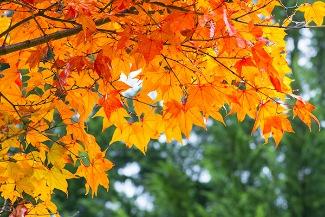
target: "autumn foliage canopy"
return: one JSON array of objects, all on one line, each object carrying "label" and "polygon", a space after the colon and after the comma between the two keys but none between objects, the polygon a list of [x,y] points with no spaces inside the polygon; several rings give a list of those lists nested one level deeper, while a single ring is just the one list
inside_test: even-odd
[{"label": "autumn foliage canopy", "polygon": [[[211,118],[223,123],[226,115],[236,115],[239,122],[248,117],[255,121],[252,131],[258,131],[267,142],[271,136],[278,145],[285,132],[294,132],[290,120],[296,116],[310,127],[313,120],[318,123],[317,119],[312,113],[314,107],[299,96],[291,88],[291,73],[286,60],[286,30],[294,31],[301,28],[322,28],[325,4],[320,1],[287,7],[284,1],[266,0],[117,0],[5,0],[0,2],[0,192],[12,217],[35,215],[42,216],[59,215],[51,199],[55,188],[67,193],[67,179],[85,178],[86,192],[95,195],[100,185],[108,189],[109,182],[107,172],[114,166],[106,157],[106,150],[102,150],[93,136],[87,133],[87,119],[96,116],[103,117],[103,130],[113,125],[115,129],[111,143],[121,141],[128,147],[134,146],[145,153],[150,140],[164,134],[168,141],[182,141],[183,136],[188,137],[194,125],[205,128],[207,119]],[[271,14],[275,8],[288,13],[288,18],[277,23]],[[305,21],[298,20],[303,14]]]}]

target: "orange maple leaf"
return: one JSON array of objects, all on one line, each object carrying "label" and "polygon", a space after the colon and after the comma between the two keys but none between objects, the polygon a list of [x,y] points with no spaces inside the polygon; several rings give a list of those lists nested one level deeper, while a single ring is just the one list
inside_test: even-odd
[{"label": "orange maple leaf", "polygon": [[165,18],[165,22],[162,28],[168,32],[181,32],[187,30],[191,30],[194,28],[195,24],[195,14],[193,13],[184,13],[175,10],[169,15]]},{"label": "orange maple leaf", "polygon": [[271,133],[277,146],[279,144],[283,136],[284,132],[294,132],[291,125],[290,121],[288,120],[286,116],[282,115],[278,115],[274,116],[266,117],[262,132],[266,140],[267,143],[268,139],[267,138]]},{"label": "orange maple leaf", "polygon": [[119,97],[119,91],[117,90],[113,90],[106,94],[105,95],[105,96],[99,99],[99,105],[103,106],[105,113],[108,119],[109,119],[112,113],[118,109],[123,107],[123,105]]},{"label": "orange maple leaf", "polygon": [[77,171],[76,174],[85,178],[87,182],[86,185],[86,192],[87,194],[91,188],[92,191],[92,196],[96,195],[99,185],[101,185],[106,188],[108,189],[109,181],[106,172],[112,168],[113,167],[113,163],[105,158],[105,152],[99,152],[91,159],[90,160],[90,165],[83,165],[83,164],[79,166]]},{"label": "orange maple leaf", "polygon": [[280,105],[274,102],[269,100],[264,103],[259,105],[259,109],[256,116],[256,120],[252,131],[256,131],[258,127],[261,131],[264,138],[265,138],[265,142],[268,142],[268,138],[272,135],[276,143],[276,145],[278,145],[285,132],[293,132],[293,130],[290,122],[285,114],[283,114],[284,108]]},{"label": "orange maple leaf", "polygon": [[297,99],[297,100],[293,109],[294,118],[296,116],[298,116],[299,117],[301,121],[303,121],[309,128],[311,131],[311,124],[312,118],[318,125],[320,130],[320,123],[316,116],[313,113],[312,115],[312,111],[316,108],[313,105],[301,99]]},{"label": "orange maple leaf", "polygon": [[252,52],[253,58],[257,66],[263,71],[267,72],[269,76],[271,82],[276,90],[281,92],[282,90],[282,85],[279,74],[278,73],[275,69],[272,64],[273,61],[271,56],[267,53],[263,47],[265,43],[265,42],[260,41],[252,48]]},{"label": "orange maple leaf", "polygon": [[[198,126],[205,127],[204,120],[202,115],[199,109],[195,107],[191,107],[185,104],[182,104],[174,100],[173,100],[166,103],[166,110],[165,110],[163,118],[166,122],[166,128],[173,129],[175,130],[174,134],[175,133],[180,130],[186,137],[189,137],[191,131],[194,124]],[[173,138],[178,138],[178,136],[177,136]]]},{"label": "orange maple leaf", "polygon": [[46,55],[48,51],[48,47],[46,46],[42,47],[38,46],[36,50],[31,51],[30,57],[27,60],[28,65],[29,63],[30,68],[32,68],[36,66],[37,66],[44,56],[45,55]]}]

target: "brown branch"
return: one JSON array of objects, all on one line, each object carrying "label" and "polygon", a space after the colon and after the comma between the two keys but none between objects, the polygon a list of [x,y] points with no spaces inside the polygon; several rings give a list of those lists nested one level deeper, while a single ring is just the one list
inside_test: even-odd
[{"label": "brown branch", "polygon": [[36,18],[35,17],[44,15],[45,12],[51,9],[58,4],[56,3],[55,3],[50,6],[44,9],[40,10],[36,14],[32,14],[32,15],[21,20],[13,25],[11,25],[8,29],[7,28],[4,32],[0,33],[0,38],[8,34],[14,29],[25,23],[26,23],[32,19]]},{"label": "brown branch", "polygon": [[242,15],[235,18],[232,19],[236,21],[237,21],[241,18],[253,13],[258,11],[264,8],[274,1],[275,0],[272,0],[267,3],[256,9],[246,13]]},{"label": "brown branch", "polygon": [[153,21],[156,26],[160,27],[160,26],[156,20],[147,12],[149,11],[147,11],[139,4],[135,5],[138,6],[149,18]]},{"label": "brown branch", "polygon": [[12,101],[10,101],[1,91],[0,93],[0,100],[1,98],[1,97],[10,104],[12,108],[13,108],[20,118],[21,120],[22,118],[22,117],[15,105],[14,105]]},{"label": "brown branch", "polygon": [[[161,7],[166,8],[173,10],[175,10],[186,13],[189,12],[196,12],[191,10],[190,10],[183,7],[181,7],[173,5],[168,5],[161,2],[148,2],[146,3],[156,5]],[[195,13],[198,15],[204,15],[204,13],[198,12]]]},{"label": "brown branch", "polygon": [[111,6],[114,1],[115,0],[111,0],[111,1],[107,3],[104,7],[99,10],[100,13],[104,12],[109,6]]},{"label": "brown branch", "polygon": [[[287,105],[285,106],[290,106],[290,105],[284,102],[279,101],[274,98],[270,97],[269,95],[265,93],[260,90],[262,88],[258,88],[254,85],[250,83],[241,76],[237,74],[234,70],[231,69],[219,60],[214,56],[206,52],[199,49],[198,51],[208,56],[214,60],[220,65],[235,76],[237,77],[243,82],[252,88],[257,92],[263,95],[269,99],[273,101],[278,104]],[[279,93],[283,93],[283,92],[275,90]]]},{"label": "brown branch", "polygon": [[41,14],[40,16],[51,20],[63,23],[66,23],[64,22],[69,23],[74,25],[78,25],[78,23],[76,21],[63,19],[49,16],[45,14]]},{"label": "brown branch", "polygon": [[[0,56],[15,52],[21,50],[33,47],[50,42],[51,41],[57,40],[68,37],[74,35],[75,35],[82,31],[82,27],[81,25],[73,28],[60,31],[40,37],[10,45],[4,46],[5,47],[0,47]],[[95,21],[96,26],[99,26],[104,24],[110,22],[110,18],[103,18]]]},{"label": "brown branch", "polygon": [[161,55],[164,59],[168,66],[170,71],[171,71],[177,80],[180,85],[180,87],[184,87],[184,86],[173,69],[168,61],[166,56],[162,54]]},{"label": "brown branch", "polygon": [[34,17],[39,15],[38,13],[32,16],[27,17],[21,20],[13,25],[12,25],[6,30],[0,33],[0,38],[6,35],[12,31],[12,30],[21,25],[28,22],[30,20],[34,18]]},{"label": "brown branch", "polygon": [[[292,26],[287,26],[267,24],[253,24],[256,26],[265,27],[274,28],[278,28],[287,30],[291,30],[308,29],[320,29],[325,28],[325,25],[315,26],[298,25]],[[249,25],[249,23],[244,21],[232,19],[233,21],[238,22],[240,23]]]}]

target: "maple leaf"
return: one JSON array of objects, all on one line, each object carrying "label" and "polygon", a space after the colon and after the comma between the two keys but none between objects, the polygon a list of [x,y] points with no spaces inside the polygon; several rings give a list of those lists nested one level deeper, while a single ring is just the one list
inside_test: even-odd
[{"label": "maple leaf", "polygon": [[[196,107],[201,111],[205,118],[207,118],[210,116],[216,120],[222,122],[220,123],[224,123],[223,116],[219,113],[219,109],[222,107],[222,103],[221,103],[215,100],[219,97],[221,102],[223,97],[222,97],[220,93],[215,87],[209,84],[203,84],[201,85],[196,85],[189,88],[189,92],[192,93],[188,96],[187,101],[187,106],[192,107]],[[212,103],[213,101],[216,101],[213,105]]]},{"label": "maple leaf", "polygon": [[46,179],[46,181],[49,187],[53,189],[55,188],[64,192],[67,193],[68,183],[67,184],[67,179],[70,179],[75,177],[68,171],[64,169],[58,169],[54,167],[49,170],[48,169],[48,173],[46,173],[45,172],[44,177],[48,177]]},{"label": "maple leaf", "polygon": [[[95,9],[95,6],[94,1],[90,0],[78,1],[80,0],[70,0],[67,5],[67,11],[65,15],[65,18],[68,19],[73,19],[75,18],[84,16],[89,17]],[[85,20],[84,20],[84,22],[89,22]]]},{"label": "maple leaf", "polygon": [[190,30],[194,28],[195,24],[195,17],[194,13],[183,13],[179,11],[175,10],[169,15],[165,18],[165,22],[162,28],[168,31],[177,32],[181,32],[186,30]]},{"label": "maple leaf", "polygon": [[281,80],[280,82],[280,77],[278,73],[275,69],[272,64],[272,60],[273,61],[270,55],[266,52],[264,48],[263,49],[264,42],[259,42],[259,43],[255,45],[252,49],[252,54],[255,62],[258,67],[263,71],[267,72],[270,80],[275,89],[279,91],[282,91],[283,86]]},{"label": "maple leaf", "polygon": [[118,96],[119,96],[119,91],[117,90],[115,90],[110,92],[106,94],[105,95],[105,96],[99,100],[99,105],[103,106],[105,113],[108,119],[109,119],[112,113],[118,109],[123,107],[123,105],[121,102],[121,101]]},{"label": "maple leaf", "polygon": [[139,47],[138,49],[139,51],[144,57],[147,62],[150,62],[156,55],[160,54],[160,52],[163,48],[163,42],[158,40],[152,39],[142,35],[140,35],[139,38]]},{"label": "maple leaf", "polygon": [[225,23],[226,28],[228,32],[229,36],[234,36],[236,33],[236,31],[234,27],[230,22],[228,18],[227,11],[224,7],[223,14],[223,19]]},{"label": "maple leaf", "polygon": [[92,196],[96,195],[97,194],[97,190],[100,184],[101,185],[108,189],[109,181],[106,172],[111,169],[113,165],[109,160],[105,159],[105,152],[98,152],[94,157],[90,159],[90,164],[88,165],[83,165],[83,164],[79,166],[77,171],[76,174],[85,178],[87,182],[86,185],[86,192],[88,193],[91,188],[92,191]]},{"label": "maple leaf", "polygon": [[268,142],[268,138],[272,135],[276,143],[276,145],[278,145],[285,132],[293,132],[290,121],[288,120],[286,115],[282,113],[284,109],[282,106],[276,103],[269,100],[265,102],[259,105],[259,109],[256,116],[256,120],[254,124],[253,129],[252,131],[256,131],[258,127],[259,128],[261,129],[261,132],[264,138],[266,143]]},{"label": "maple leaf", "polygon": [[282,115],[278,115],[274,116],[271,116],[266,118],[265,121],[262,131],[263,134],[266,139],[266,142],[268,142],[268,137],[271,133],[277,146],[279,144],[283,136],[284,132],[293,132],[293,130],[289,121],[286,116]]},{"label": "maple leaf", "polygon": [[77,70],[79,73],[86,68],[91,68],[91,64],[87,59],[86,57],[82,56],[77,56],[70,58],[66,64],[66,69],[67,67],[69,71]]},{"label": "maple leaf", "polygon": [[41,61],[45,54],[47,54],[48,50],[48,47],[46,46],[44,47],[39,47],[34,51],[32,51],[30,56],[27,61],[27,63],[29,63],[30,68],[32,68],[38,65],[39,62]]},{"label": "maple leaf", "polygon": [[[47,156],[48,162],[52,164],[57,168],[61,169],[69,162],[69,158],[66,156],[67,152],[67,151],[63,146],[58,144],[54,144],[48,152]],[[65,156],[67,157],[62,157]]]},{"label": "maple leaf", "polygon": [[91,34],[95,32],[97,27],[96,26],[95,22],[91,19],[90,19],[85,16],[79,16],[77,20],[82,24],[83,28],[83,30],[89,32],[85,34]]},{"label": "maple leaf", "polygon": [[32,4],[36,2],[36,0],[21,0],[26,3]]},{"label": "maple leaf", "polygon": [[123,141],[129,148],[133,145],[139,149],[143,153],[145,153],[147,149],[147,145],[151,139],[157,139],[162,131],[162,125],[158,125],[161,121],[161,117],[158,115],[153,113],[152,109],[150,114],[148,111],[145,115],[138,117],[139,120],[133,120],[137,117],[129,117],[129,120],[116,125],[117,128],[114,133],[111,142],[112,143],[116,141]]},{"label": "maple leaf", "polygon": [[254,95],[255,91],[252,89],[248,89],[246,90],[238,90],[231,98],[232,103],[231,104],[231,109],[230,114],[237,113],[237,117],[239,121],[243,121],[245,119],[246,115],[250,116],[250,117],[255,119],[257,106],[259,105],[259,100],[255,94]]},{"label": "maple leaf", "polygon": [[[176,129],[175,133],[176,132],[180,130],[188,139],[189,136],[191,131],[194,124],[199,126],[204,127],[204,121],[202,115],[198,109],[194,107],[191,107],[185,104],[182,104],[174,100],[173,100],[166,103],[166,110],[164,113],[163,119],[165,120],[167,124],[166,128],[172,129]],[[177,135],[176,138],[178,137]]]},{"label": "maple leaf", "polygon": [[57,208],[54,203],[48,200],[45,201],[40,203],[38,203],[35,205],[30,203],[26,203],[25,205],[28,209],[28,216],[48,216],[59,217],[59,215],[55,213],[57,213]]},{"label": "maple leaf", "polygon": [[312,118],[318,125],[320,130],[320,123],[316,116],[313,113],[312,115],[312,111],[316,108],[313,105],[301,99],[297,99],[297,100],[293,109],[293,112],[294,116],[298,116],[300,119],[302,121],[308,126],[311,131],[311,124]]},{"label": "maple leaf", "polygon": [[111,59],[107,56],[104,55],[103,51],[100,51],[97,55],[96,59],[94,62],[94,68],[98,75],[102,77],[107,81],[110,81],[111,77],[112,77],[110,72],[111,70],[111,65],[110,67],[111,61]]},{"label": "maple leaf", "polygon": [[0,33],[5,31],[10,25],[10,20],[11,20],[10,18],[5,16],[1,16],[0,19]]},{"label": "maple leaf", "polygon": [[239,74],[239,76],[242,76],[242,68],[245,66],[255,66],[254,62],[253,62],[252,58],[248,57],[249,58],[244,58],[240,60],[237,62],[236,62],[235,66],[237,70],[237,71]]},{"label": "maple leaf", "polygon": [[319,1],[315,1],[317,2],[311,3],[313,4],[307,3],[300,5],[298,9],[296,10],[304,12],[304,16],[307,24],[308,24],[313,21],[315,22],[317,26],[321,26],[323,22],[323,19],[325,15],[325,2]]},{"label": "maple leaf", "polygon": [[119,8],[117,9],[121,10],[128,8],[131,4],[133,2],[130,0],[118,0],[113,2],[113,6]]}]

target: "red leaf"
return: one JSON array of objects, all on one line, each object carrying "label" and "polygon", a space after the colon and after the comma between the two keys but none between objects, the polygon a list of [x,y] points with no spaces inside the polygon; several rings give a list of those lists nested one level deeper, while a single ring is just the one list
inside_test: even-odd
[{"label": "red leaf", "polygon": [[48,48],[47,46],[43,47],[39,46],[36,50],[32,51],[31,52],[31,53],[28,59],[27,60],[28,65],[29,63],[30,68],[32,68],[38,65],[39,63],[42,59],[48,52]]},{"label": "red leaf", "polygon": [[119,9],[119,10],[123,10],[129,8],[132,2],[131,0],[119,0],[117,1],[112,1],[114,2],[113,4],[113,8],[115,8],[115,7]]},{"label": "red leaf", "polygon": [[104,55],[103,51],[100,51],[98,54],[94,63],[94,68],[96,72],[99,76],[103,78],[107,81],[109,81],[111,78],[111,69],[110,65],[111,63],[111,59],[107,56]]},{"label": "red leaf", "polygon": [[265,43],[266,42],[261,41],[254,45],[254,47],[252,49],[253,58],[258,68],[268,73],[270,80],[272,84],[276,90],[281,92],[282,90],[282,83],[279,76],[278,72],[275,69],[272,64],[273,60],[271,56],[267,53],[263,47]]},{"label": "red leaf", "polygon": [[162,41],[154,40],[142,35],[140,35],[139,38],[139,49],[138,47],[139,52],[143,55],[146,61],[149,62],[157,55],[160,54],[160,53],[163,48],[163,43]]},{"label": "red leaf", "polygon": [[236,62],[235,66],[240,76],[241,76],[242,72],[242,68],[245,66],[255,66],[255,65],[251,58],[250,57],[248,58],[244,58],[240,60],[237,62]]},{"label": "red leaf", "polygon": [[74,19],[78,16],[78,12],[74,7],[70,6],[67,8],[67,13],[65,15],[65,19]]},{"label": "red leaf", "polygon": [[181,32],[185,30],[190,30],[194,29],[195,25],[195,17],[194,13],[187,12],[189,13],[183,13],[178,11],[174,11],[174,12],[166,17],[163,27],[164,30],[169,30],[173,32]]},{"label": "red leaf", "polygon": [[77,70],[79,74],[85,67],[86,69],[87,65],[89,67],[91,67],[91,65],[89,61],[88,61],[86,57],[82,56],[74,56],[76,57],[72,57],[69,61],[69,63],[68,61],[70,71]]},{"label": "red leaf", "polygon": [[128,41],[129,41],[131,33],[131,28],[127,27],[123,32],[119,33],[120,38],[121,37],[118,42],[117,47],[119,49],[125,48]]},{"label": "red leaf", "polygon": [[277,77],[269,76],[271,82],[276,90],[280,92],[282,91],[282,86],[280,81]]},{"label": "red leaf", "polygon": [[35,1],[36,0],[21,0],[26,3],[33,4]]},{"label": "red leaf", "polygon": [[123,107],[123,105],[120,100],[119,97],[119,91],[117,90],[115,90],[108,93],[103,97],[99,100],[99,105],[101,105],[104,109],[106,115],[108,119],[109,119],[112,113],[118,109]]},{"label": "red leaf", "polygon": [[22,82],[22,77],[21,73],[18,72],[17,79],[16,77],[15,83],[20,87],[22,87],[23,83]]}]

